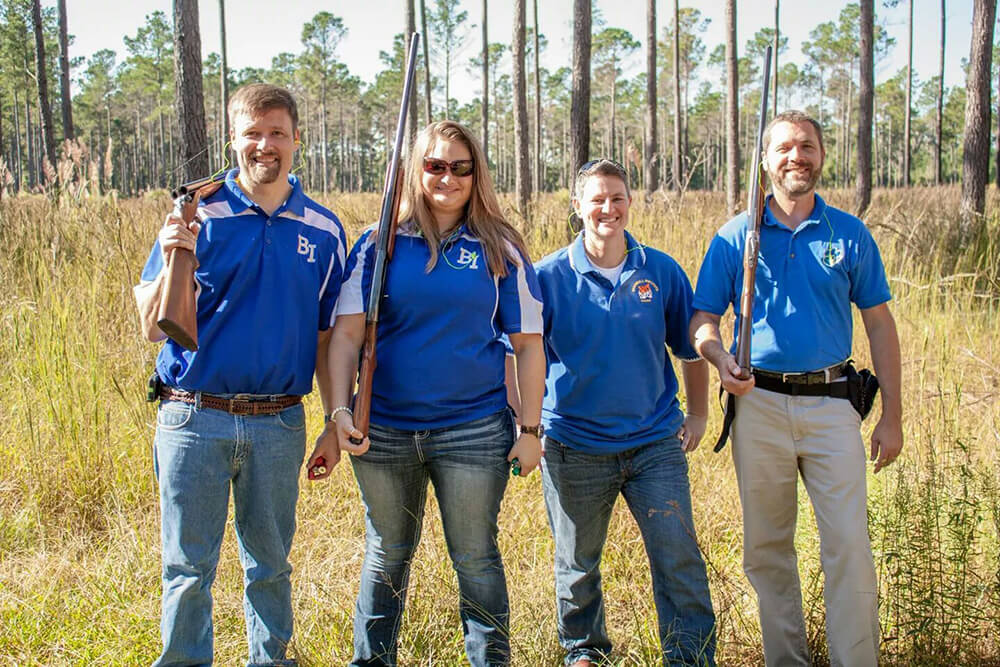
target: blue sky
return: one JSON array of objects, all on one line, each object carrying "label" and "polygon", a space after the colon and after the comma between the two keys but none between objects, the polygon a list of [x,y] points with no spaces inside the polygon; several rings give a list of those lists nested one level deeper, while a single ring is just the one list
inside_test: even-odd
[{"label": "blue sky", "polygon": [[[403,0],[327,1],[315,0],[243,0],[225,4],[230,68],[268,67],[273,56],[281,51],[300,52],[302,25],[320,11],[327,10],[343,18],[349,33],[338,49],[338,56],[361,80],[370,81],[381,68],[378,51],[390,49],[393,34],[403,31]],[[116,51],[121,61],[126,53],[122,38],[135,33],[150,12],[160,10],[171,16],[171,0],[68,0],[69,32],[76,37],[71,56],[88,56],[105,47]],[[785,1],[781,3],[781,32],[789,37],[789,49],[782,61],[804,62],[800,44],[817,23],[835,19],[847,2]],[[540,32],[548,38],[548,49],[542,52],[542,65],[551,70],[571,63],[572,0],[539,0]],[[915,29],[914,69],[919,82],[937,74],[940,21],[940,0],[914,0]],[[972,0],[949,0],[947,10],[946,59],[946,86],[962,83],[961,59],[968,59],[972,16]],[[465,62],[480,48],[481,1],[462,0],[472,28],[453,72],[452,96],[464,103],[478,95],[478,80],[466,72]],[[894,9],[885,8],[882,1],[876,1],[877,20],[882,21],[897,42],[886,58],[876,64],[876,81],[887,79],[906,64],[906,0]],[[594,5],[608,25],[629,30],[638,41],[645,42],[645,0],[595,0]],[[773,23],[774,0],[746,0],[738,2],[738,42],[741,48],[754,32]],[[702,2],[681,1],[680,6],[696,6],[712,21],[703,39],[709,49],[724,41],[724,0],[709,0]],[[200,0],[201,32],[204,54],[219,50],[219,13],[217,0]],[[509,43],[513,18],[510,2],[491,1],[488,22],[490,40]],[[659,31],[669,22],[673,4],[667,0],[657,1]],[[642,48],[625,65],[627,75],[637,73],[645,67]],[[43,5],[55,6],[55,0],[43,0]]]}]

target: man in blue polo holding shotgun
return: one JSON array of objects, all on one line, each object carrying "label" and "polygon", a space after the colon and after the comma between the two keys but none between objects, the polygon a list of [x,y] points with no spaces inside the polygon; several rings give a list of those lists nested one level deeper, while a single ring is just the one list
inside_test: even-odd
[{"label": "man in blue polo holding shotgun", "polygon": [[794,541],[797,504],[797,481],[800,473],[814,508],[820,535],[829,654],[833,665],[870,666],[877,664],[879,641],[876,580],[868,532],[864,447],[858,427],[874,396],[858,397],[859,375],[848,362],[852,348],[852,302],[860,309],[883,395],[881,417],[870,438],[875,473],[897,457],[902,446],[899,344],[894,320],[887,304],[891,297],[879,251],[867,228],[859,219],[826,204],[815,192],[825,155],[820,124],[802,112],[786,111],[773,118],[763,134],[763,164],[773,186],[761,225],[750,350],[751,378],[742,381],[736,359],[722,346],[718,322],[730,305],[739,308],[748,217],[743,213],[723,226],[710,245],[698,278],[691,332],[697,351],[717,368],[722,386],[736,398],[732,426],[733,454],[744,519],[744,571],[757,592],[766,664],[771,665],[810,665]]}]

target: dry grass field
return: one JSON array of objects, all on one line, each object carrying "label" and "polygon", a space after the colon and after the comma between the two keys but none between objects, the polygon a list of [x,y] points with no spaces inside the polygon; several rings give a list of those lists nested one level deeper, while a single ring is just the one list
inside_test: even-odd
[{"label": "dry grass field", "polygon": [[[131,290],[170,202],[162,192],[137,200],[22,197],[0,201],[0,665],[137,665],[150,663],[158,651],[159,556],[157,499],[151,452],[156,412],[143,395],[157,347],[141,341]],[[956,241],[958,189],[878,191],[867,220],[883,250],[903,347],[905,451],[896,463],[869,480],[870,523],[879,577],[883,664],[893,665],[1000,665],[1000,344],[1000,256],[997,191],[991,191],[985,229],[962,242]],[[350,657],[352,609],[363,550],[363,511],[349,466],[342,464],[326,483],[303,483],[293,558],[296,625],[294,653],[303,665],[343,665]],[[755,599],[741,571],[741,515],[729,450],[715,456],[707,444],[690,456],[695,517],[719,623],[718,660],[724,666],[762,663]],[[514,665],[561,665],[554,620],[552,549],[537,474],[510,482],[501,518],[502,546],[511,588]],[[406,665],[459,665],[464,663],[455,584],[436,510],[428,510],[402,633],[401,662]],[[618,504],[603,565],[609,627],[620,665],[657,665],[656,622],[641,539],[626,509]],[[723,196],[688,192],[681,200],[658,194],[647,204],[639,193],[633,208],[631,230],[640,241],[672,253],[693,278],[714,230],[723,222]],[[221,665],[245,661],[241,595],[242,582],[232,530],[228,530],[215,588],[216,657]],[[822,585],[814,521],[803,491],[797,537],[808,627],[818,664],[825,662]],[[544,195],[529,221],[514,213],[535,259],[567,242],[568,194]],[[343,218],[351,239],[378,211],[376,195],[334,195],[323,201]],[[321,409],[314,395],[308,401],[310,439],[320,429]],[[855,358],[867,364],[866,338],[856,317]],[[848,208],[850,192],[830,192],[828,201]],[[720,417],[714,409],[708,439],[718,432]],[[878,417],[878,407],[864,425],[869,431]]]}]

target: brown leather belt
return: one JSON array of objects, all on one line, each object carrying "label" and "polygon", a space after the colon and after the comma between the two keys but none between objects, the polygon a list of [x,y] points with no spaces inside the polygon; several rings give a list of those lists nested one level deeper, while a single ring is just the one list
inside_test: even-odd
[{"label": "brown leather belt", "polygon": [[[294,395],[277,395],[271,398],[256,398],[252,399],[234,398],[227,398],[201,392],[200,397],[200,406],[223,411],[235,415],[272,415],[302,402],[302,397]],[[159,397],[164,400],[170,400],[193,404],[198,403],[198,394],[165,386],[161,389]]]}]

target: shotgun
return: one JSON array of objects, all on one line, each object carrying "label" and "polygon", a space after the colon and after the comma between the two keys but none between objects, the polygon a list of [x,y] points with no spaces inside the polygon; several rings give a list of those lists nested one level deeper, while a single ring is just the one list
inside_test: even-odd
[{"label": "shotgun", "polygon": [[[743,259],[743,278],[738,319],[735,360],[740,368],[739,378],[747,381],[752,375],[750,356],[755,290],[755,279],[759,255],[760,229],[764,213],[765,200],[764,173],[762,166],[763,148],[762,143],[764,130],[767,122],[767,105],[769,88],[772,48],[769,44],[765,50],[760,110],[758,121],[758,129],[751,170],[748,176],[748,220]],[[726,444],[735,415],[735,396],[729,393],[726,403],[722,431],[713,451],[718,453]],[[720,386],[720,398],[723,391]]]},{"label": "shotgun", "polygon": [[[387,165],[380,217],[376,229],[376,251],[370,292],[366,309],[366,321],[364,341],[358,380],[358,388],[353,407],[353,419],[356,429],[366,436],[369,428],[371,395],[374,372],[377,364],[376,353],[377,327],[381,302],[384,290],[388,264],[391,259],[395,239],[400,197],[402,190],[404,170],[402,163],[402,153],[406,123],[415,71],[417,49],[420,37],[419,33],[413,33],[410,42],[403,90],[392,156]],[[362,440],[352,438],[352,442],[359,445]]]},{"label": "shotgun", "polygon": [[762,167],[763,135],[767,120],[767,108],[772,50],[770,45],[765,48],[761,101],[758,123],[758,130],[751,170],[748,176],[748,223],[743,262],[744,271],[740,303],[736,355],[736,361],[740,368],[740,379],[747,380],[751,375],[750,352],[755,291],[755,278],[759,255],[760,229],[764,214],[765,198],[764,173]]},{"label": "shotgun", "polygon": [[[198,350],[194,273],[198,265],[197,259],[191,250],[177,248],[164,258],[166,266],[157,319],[157,325],[163,333],[187,350],[194,351]],[[180,185],[171,193],[177,210],[187,226],[194,220],[200,199],[211,195],[221,187],[224,182],[206,178]]]}]

